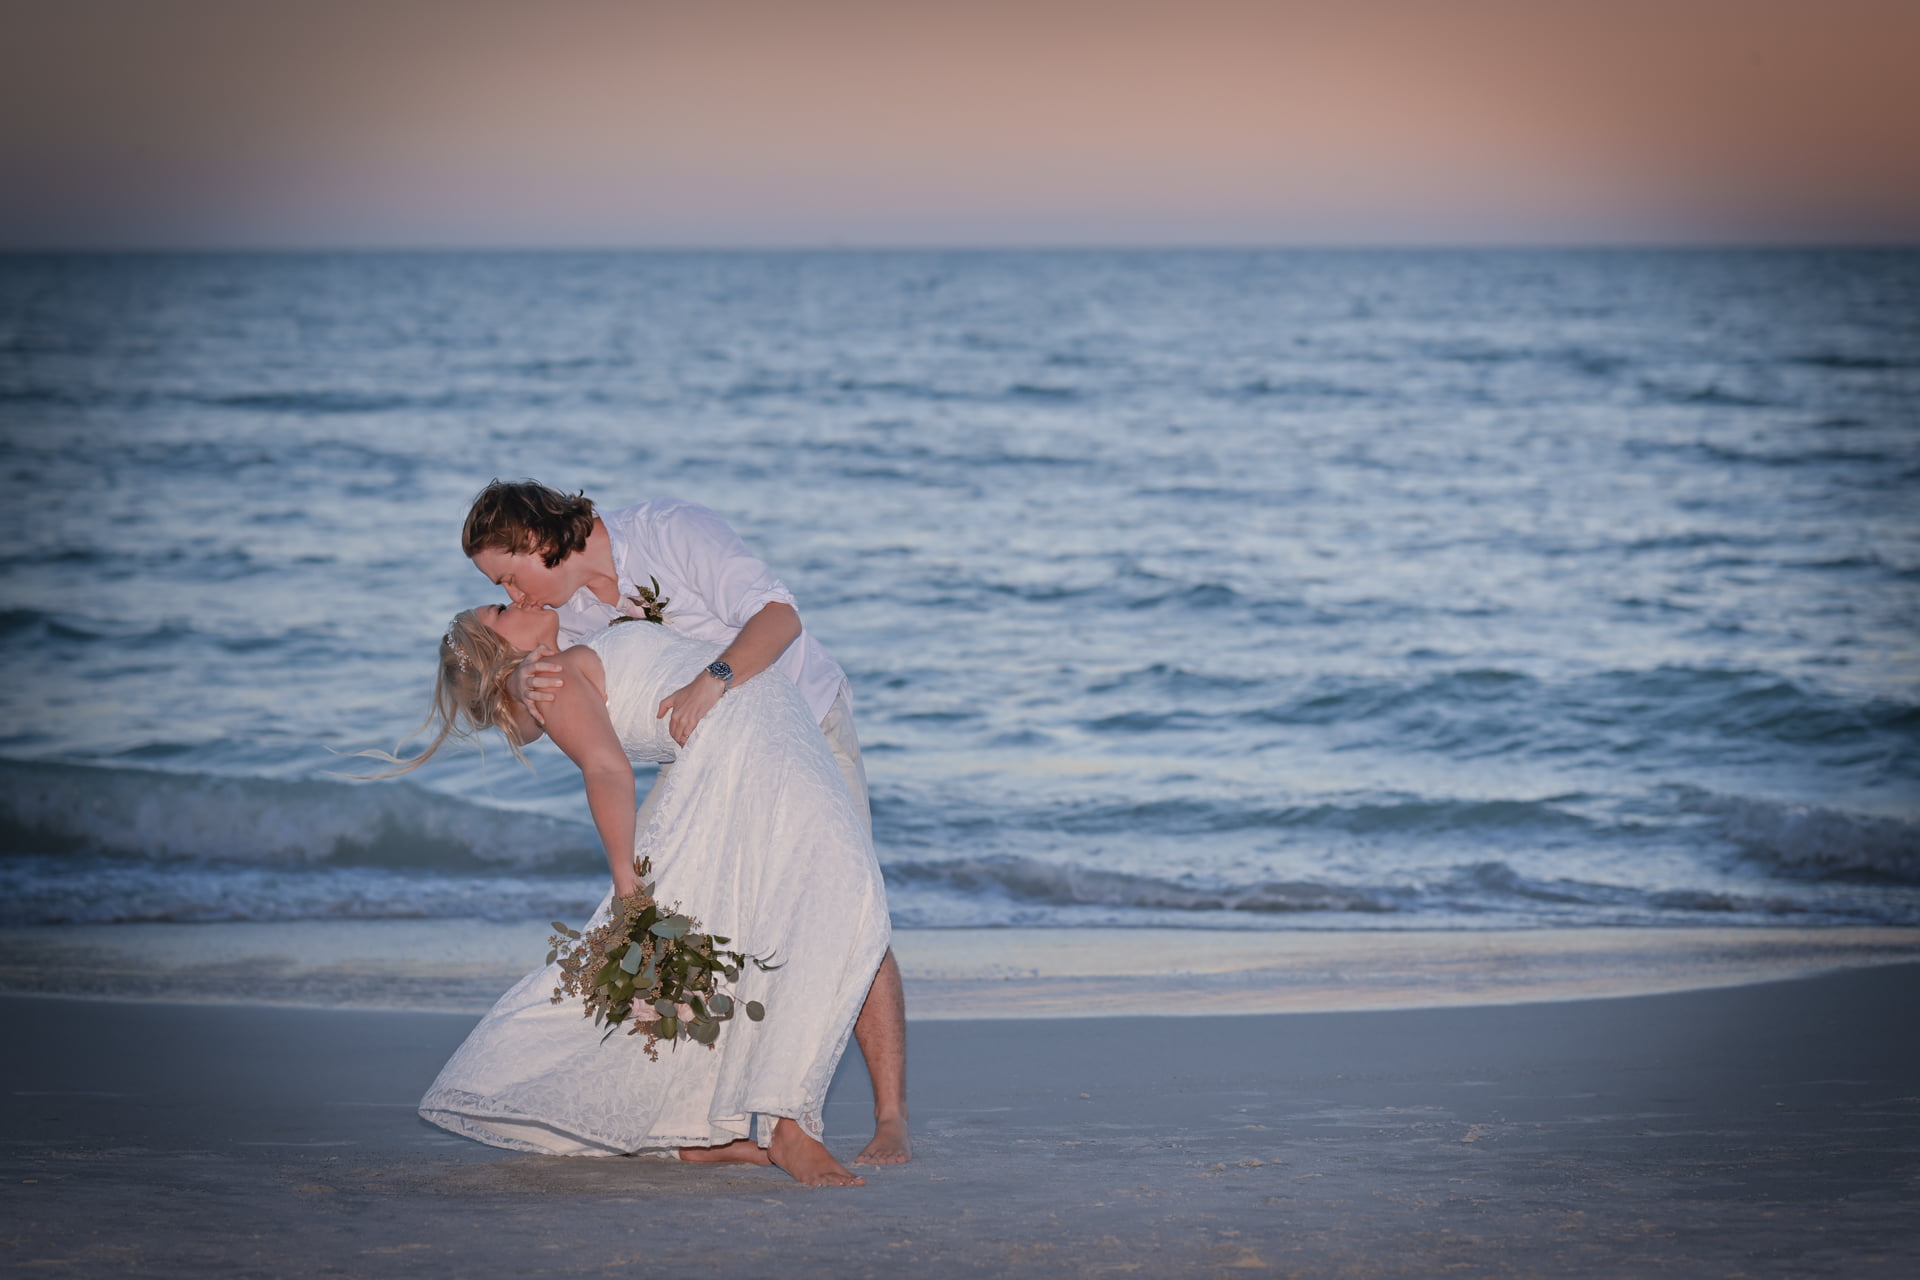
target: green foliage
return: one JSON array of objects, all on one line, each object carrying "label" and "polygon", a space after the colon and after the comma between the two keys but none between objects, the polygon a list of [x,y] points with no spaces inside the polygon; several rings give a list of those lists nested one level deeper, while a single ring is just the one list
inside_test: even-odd
[{"label": "green foliage", "polygon": [[736,983],[749,962],[764,972],[780,967],[763,958],[724,948],[732,939],[700,932],[696,921],[676,909],[663,909],[654,898],[649,862],[643,860],[636,869],[643,886],[636,892],[614,900],[606,922],[583,935],[556,921],[547,961],[561,970],[552,999],[557,1004],[570,996],[580,998],[585,1014],[610,1031],[626,1022],[629,1035],[645,1035],[644,1051],[657,1061],[657,1043],[685,1038],[710,1048],[716,1045],[722,1026],[741,1009],[756,1023],[764,1017],[764,1008],[753,1000],[741,1005],[718,982]]},{"label": "green foliage", "polygon": [[666,620],[665,608],[672,601],[660,596],[660,585],[656,578],[649,576],[650,588],[635,585],[630,593],[625,596],[627,605],[622,607],[622,615],[611,619],[612,624],[643,620],[663,625]]}]

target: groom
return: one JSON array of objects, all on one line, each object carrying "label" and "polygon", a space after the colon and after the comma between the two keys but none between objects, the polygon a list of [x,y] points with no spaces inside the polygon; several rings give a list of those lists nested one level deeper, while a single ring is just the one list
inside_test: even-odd
[{"label": "groom", "polygon": [[[691,503],[666,499],[601,513],[581,494],[568,495],[531,481],[493,482],[475,498],[462,534],[463,552],[520,607],[554,609],[564,645],[581,642],[623,615],[663,617],[680,632],[725,646],[717,661],[659,704],[672,738],[682,745],[728,690],[773,667],[790,678],[819,720],[859,814],[872,830],[863,761],[852,723],[848,680],[842,668],[802,626],[790,591],[714,512]],[[912,1157],[905,1101],[905,1020],[902,981],[890,948],[881,963],[854,1029],[874,1087],[876,1130],[855,1162],[878,1165],[904,1163]],[[541,706],[562,682],[543,648],[513,675],[508,690],[544,725]],[[672,764],[666,764],[637,816],[635,830],[645,830]]]}]

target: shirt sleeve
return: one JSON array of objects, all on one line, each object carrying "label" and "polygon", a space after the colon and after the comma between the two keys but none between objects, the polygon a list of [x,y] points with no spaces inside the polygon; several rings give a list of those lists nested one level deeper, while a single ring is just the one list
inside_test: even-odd
[{"label": "shirt sleeve", "polygon": [[769,603],[796,604],[792,594],[761,560],[751,554],[736,533],[717,513],[696,504],[681,502],[664,514],[658,529],[661,548],[685,582],[694,587],[716,618],[737,630]]}]

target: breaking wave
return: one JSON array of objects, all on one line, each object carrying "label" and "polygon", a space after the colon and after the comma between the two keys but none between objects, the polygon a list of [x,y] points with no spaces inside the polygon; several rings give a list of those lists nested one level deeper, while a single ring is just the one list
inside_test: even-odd
[{"label": "breaking wave", "polygon": [[1920,822],[1898,817],[1852,813],[1828,807],[1779,803],[1745,798],[1713,796],[1696,800],[1698,809],[1721,815],[1725,836],[1771,873],[1796,879],[1920,885]]},{"label": "breaking wave", "polygon": [[251,864],[283,868],[356,866],[430,871],[543,873],[592,868],[602,859],[591,828],[542,815],[488,808],[398,782],[369,786],[345,782],[295,781],[55,764],[0,763],[0,847],[16,854],[78,853],[159,860]]}]

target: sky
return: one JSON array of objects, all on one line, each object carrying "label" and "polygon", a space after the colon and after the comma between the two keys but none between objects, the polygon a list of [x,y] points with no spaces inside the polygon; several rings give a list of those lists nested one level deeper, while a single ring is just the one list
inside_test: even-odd
[{"label": "sky", "polygon": [[327,0],[0,0],[0,247],[401,247],[1725,243],[1920,242],[1920,0],[1102,0],[626,0]]}]

